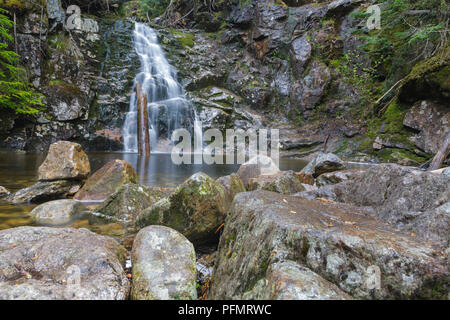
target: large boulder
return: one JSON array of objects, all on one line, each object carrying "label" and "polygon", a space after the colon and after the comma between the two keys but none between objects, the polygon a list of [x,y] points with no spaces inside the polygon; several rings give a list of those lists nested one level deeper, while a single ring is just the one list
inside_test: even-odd
[{"label": "large boulder", "polygon": [[420,149],[433,154],[437,153],[449,131],[450,131],[450,109],[446,106],[442,106],[429,101],[420,101],[415,104],[406,114],[403,122],[405,126],[407,126],[419,132],[410,139]]},{"label": "large boulder", "polygon": [[121,222],[126,224],[130,223],[134,225],[136,219],[140,212],[157,202],[167,195],[167,191],[163,191],[162,189],[144,186],[136,184],[126,184],[119,188],[119,190],[108,197],[95,211],[102,216],[109,220]]},{"label": "large boulder", "polygon": [[272,175],[277,173],[280,171],[278,166],[271,158],[266,156],[259,155],[254,157],[247,162],[241,165],[237,173],[240,178],[244,184],[245,187],[248,187],[249,180],[252,178],[255,178],[261,175]]},{"label": "large boulder", "polygon": [[61,199],[73,195],[78,191],[79,191],[81,186],[79,181],[75,180],[61,180],[57,181],[51,181],[39,182],[29,187],[20,190],[13,194],[8,197],[8,201],[9,201],[15,204],[26,203],[40,203],[57,199]]},{"label": "large boulder", "polygon": [[123,269],[125,249],[112,238],[101,236],[84,229],[36,227],[19,227],[0,231],[0,299],[41,300],[79,299],[100,300],[125,300],[129,292],[129,283]]},{"label": "large boulder", "polygon": [[133,277],[133,283],[131,295],[132,299],[137,300],[193,300],[197,299],[196,283],[196,257],[194,247],[182,234],[172,229],[162,226],[149,226],[139,231],[133,244],[132,255],[133,267],[132,271]]},{"label": "large boulder", "polygon": [[74,200],[68,199],[64,199],[62,200],[58,200],[47,202],[38,206],[32,210],[30,214],[33,218],[36,223],[42,225],[62,225],[67,224],[70,222],[80,214],[83,212],[84,206],[79,202]]},{"label": "large boulder", "polygon": [[221,177],[216,180],[219,183],[224,187],[228,194],[231,201],[233,200],[236,194],[247,191],[244,185],[244,184],[237,174],[233,173],[233,174],[226,176]]},{"label": "large boulder", "polygon": [[361,207],[370,207],[377,218],[382,221],[388,223],[397,228],[427,239],[441,242],[445,247],[449,242],[450,214],[447,209],[450,202],[450,177],[444,174],[440,174],[418,170],[414,168],[401,166],[394,164],[382,164],[370,168],[352,179],[333,185],[328,185],[313,191],[300,193],[297,195],[311,199],[320,198],[355,205]]},{"label": "large boulder", "polygon": [[326,153],[320,152],[312,161],[307,164],[307,166],[303,168],[301,172],[308,174],[312,174],[315,178],[322,174],[330,172],[341,170],[345,168],[343,161],[335,155],[331,153]]},{"label": "large boulder", "polygon": [[292,194],[300,192],[305,191],[305,188],[302,183],[298,175],[291,171],[285,171],[274,175],[262,175],[255,178],[251,178],[249,181],[249,191],[260,190],[264,190],[276,192],[282,194]]},{"label": "large boulder", "polygon": [[[237,195],[226,221],[219,247],[209,299],[240,299],[258,292],[269,292],[263,298],[273,295],[273,288],[278,286],[277,282],[280,277],[293,279],[287,287],[282,288],[280,295],[288,295],[298,283],[297,294],[290,297],[305,297],[301,292],[311,292],[312,288],[303,286],[319,286],[325,297],[347,297],[323,280],[327,280],[352,297],[366,299],[447,298],[449,273],[445,258],[434,248],[432,243],[423,240],[419,241],[408,235],[402,234],[371,218],[364,217],[362,210],[352,206],[288,196],[266,191],[254,191]],[[323,279],[313,280],[317,275]],[[323,298],[314,294],[313,298]],[[285,265],[292,261],[292,266]],[[310,273],[305,267],[316,275]]]},{"label": "large boulder", "polygon": [[77,179],[81,180],[87,178],[91,171],[88,157],[79,144],[66,141],[60,141],[50,145],[50,146],[46,159],[41,165],[38,170],[38,181],[49,181],[69,179]]},{"label": "large boulder", "polygon": [[107,163],[88,178],[82,188],[77,193],[74,198],[78,200],[92,200],[96,201],[101,200],[105,200],[107,197],[115,192],[122,186],[129,183],[138,183],[138,174],[129,162],[122,160],[114,160]]},{"label": "large boulder", "polygon": [[196,173],[181,185],[167,198],[161,200],[141,213],[137,220],[137,226],[141,228],[150,225],[163,225],[174,229],[180,232],[196,245],[212,243],[217,241],[218,235],[216,232],[217,228],[224,222],[230,203],[225,188],[207,175],[203,173]]}]

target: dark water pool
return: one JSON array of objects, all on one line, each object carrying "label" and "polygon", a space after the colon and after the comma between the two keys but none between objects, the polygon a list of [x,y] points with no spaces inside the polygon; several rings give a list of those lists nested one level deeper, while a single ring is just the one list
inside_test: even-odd
[{"label": "dark water pool", "polygon": [[[122,159],[130,162],[137,171],[139,176],[139,182],[144,185],[166,187],[175,187],[181,183],[193,174],[200,171],[205,173],[214,178],[230,174],[238,170],[239,165],[176,165],[172,163],[170,154],[153,154],[150,158],[146,159],[136,154],[124,153],[98,152],[88,154],[93,172],[98,169],[110,160],[118,159]],[[37,172],[38,168],[45,158],[45,155],[13,152],[9,150],[0,150],[0,186],[3,186],[12,192],[31,185],[35,183],[37,179]],[[36,205],[12,205],[0,200],[0,230],[20,226],[34,224],[28,214]],[[299,171],[304,167],[305,162],[292,159],[280,159],[280,170],[290,170]],[[111,234],[111,227],[106,231],[100,226],[91,226],[86,220],[80,219],[72,224],[73,226],[90,228],[99,233]]]}]

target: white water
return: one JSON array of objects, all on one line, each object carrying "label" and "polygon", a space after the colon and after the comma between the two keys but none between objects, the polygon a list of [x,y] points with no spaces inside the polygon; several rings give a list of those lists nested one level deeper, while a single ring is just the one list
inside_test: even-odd
[{"label": "white water", "polygon": [[152,28],[140,23],[136,23],[134,33],[134,46],[141,63],[141,71],[135,76],[133,91],[130,101],[130,108],[123,127],[124,144],[126,152],[138,152],[137,131],[138,131],[137,116],[136,82],[141,85],[143,93],[147,93],[148,104],[150,144],[151,152],[170,152],[171,145],[170,138],[174,130],[184,128],[190,131],[196,138],[201,149],[202,128],[194,123],[197,117],[192,104],[185,96],[181,85],[177,82],[177,70],[169,64],[162,49],[158,43],[157,34]]}]

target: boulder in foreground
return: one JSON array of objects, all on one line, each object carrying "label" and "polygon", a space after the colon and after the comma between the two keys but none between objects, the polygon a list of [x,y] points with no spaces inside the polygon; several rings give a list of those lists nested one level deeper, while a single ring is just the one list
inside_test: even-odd
[{"label": "boulder in foreground", "polygon": [[196,257],[193,245],[180,233],[172,229],[162,226],[149,226],[139,231],[135,239],[132,252],[133,270],[133,284],[131,296],[133,300],[195,300],[197,297],[196,284]]},{"label": "boulder in foreground", "polygon": [[[325,281],[335,284],[341,291],[355,298],[368,299],[410,299],[414,298],[435,299],[447,299],[449,274],[445,259],[431,243],[400,233],[373,219],[364,217],[362,209],[347,205],[288,196],[266,191],[254,191],[237,195],[226,221],[219,247],[209,299],[239,299],[263,292],[262,297],[272,296],[274,287],[278,287],[277,279],[284,278],[283,274],[288,274],[292,281],[290,285],[280,287],[281,291],[277,293],[278,297],[291,295],[295,283],[301,284],[310,283],[315,286],[321,286],[325,296],[313,298],[346,297]],[[324,279],[312,281],[316,276],[299,267],[304,267]],[[289,267],[285,263],[283,268],[277,264],[291,262],[297,264]],[[298,293],[311,291],[299,286]]]},{"label": "boulder in foreground", "polygon": [[292,171],[284,171],[274,175],[262,175],[255,178],[249,179],[249,191],[260,190],[265,190],[275,192],[282,194],[292,194],[300,192],[305,191],[305,188],[301,182],[299,176]]},{"label": "boulder in foreground", "polygon": [[92,201],[105,200],[110,195],[117,191],[121,186],[130,183],[138,183],[138,174],[129,162],[122,160],[114,160],[107,163],[89,177],[79,192],[75,195],[75,199],[78,200]]},{"label": "boulder in foreground", "polygon": [[71,179],[75,179],[82,180],[87,178],[91,171],[88,157],[79,144],[66,141],[61,141],[51,144],[46,158],[39,168],[38,171],[38,181],[49,181]]},{"label": "boulder in foreground", "polygon": [[129,292],[129,284],[123,269],[125,249],[112,238],[98,235],[85,229],[37,227],[19,227],[0,231],[0,299],[11,300],[15,299],[26,300],[58,300],[62,299],[97,300],[125,300]]},{"label": "boulder in foreground", "polygon": [[192,176],[182,184],[167,198],[161,200],[141,213],[137,220],[137,226],[140,228],[150,225],[163,225],[174,229],[180,232],[196,245],[203,244],[214,243],[218,237],[217,229],[224,221],[230,204],[227,193],[224,187],[204,173],[197,173]]}]

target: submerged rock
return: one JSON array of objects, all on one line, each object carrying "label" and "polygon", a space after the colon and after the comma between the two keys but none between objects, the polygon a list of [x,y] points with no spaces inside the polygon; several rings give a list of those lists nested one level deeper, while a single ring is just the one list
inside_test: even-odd
[{"label": "submerged rock", "polygon": [[221,177],[216,180],[219,183],[223,186],[228,193],[231,201],[233,200],[236,194],[247,191],[242,181],[237,174],[233,173],[233,174],[226,176]]},{"label": "submerged rock", "polygon": [[90,173],[90,165],[88,157],[79,144],[66,141],[60,141],[51,145],[46,158],[38,170],[38,181],[49,181],[71,179],[77,179],[81,180],[87,178]]},{"label": "submerged rock", "polygon": [[292,194],[300,192],[305,191],[305,188],[302,183],[298,175],[297,175],[292,171],[285,171],[275,175],[262,175],[255,178],[251,178],[249,181],[249,191],[260,190],[264,190],[276,192],[282,194]]},{"label": "submerged rock", "polygon": [[0,299],[11,300],[15,299],[26,300],[58,300],[62,299],[117,300],[126,300],[129,290],[129,284],[123,269],[125,250],[112,238],[98,235],[85,229],[36,227],[19,227],[0,231]]},{"label": "submerged rock", "polygon": [[325,153],[321,152],[304,168],[300,171],[307,174],[312,174],[315,178],[324,173],[336,171],[341,170],[345,168],[343,161],[335,155],[331,153]]},{"label": "submerged rock", "polygon": [[113,160],[104,165],[103,167],[96,171],[93,175],[88,178],[84,185],[75,196],[75,199],[80,200],[103,200],[118,190],[122,186],[129,183],[138,183],[138,178],[137,173],[129,162],[122,160]]},{"label": "submerged rock", "polygon": [[133,271],[133,283],[131,297],[134,300],[192,300],[197,299],[196,284],[196,259],[194,247],[183,235],[172,229],[162,226],[149,226],[139,231],[135,239],[132,251]]},{"label": "submerged rock", "polygon": [[[363,210],[349,205],[315,201],[263,191],[254,191],[237,195],[225,224],[219,247],[210,295],[211,299],[240,299],[255,294],[255,298],[272,296],[280,278],[279,274],[286,274],[282,277],[287,281],[290,277],[294,280],[280,292],[281,297],[304,297],[313,289],[302,285],[320,287],[323,295],[310,298],[347,297],[324,280],[334,283],[339,289],[356,298],[368,299],[419,298],[446,298],[448,291],[448,270],[445,260],[430,242],[416,240],[408,235],[402,234],[375,220],[363,216]],[[314,281],[315,275],[304,270],[306,268],[324,279]],[[291,294],[295,288],[297,295]],[[295,283],[300,284],[297,289]],[[289,262],[294,265],[285,265]]]},{"label": "submerged rock", "polygon": [[227,193],[224,187],[204,173],[197,173],[192,176],[182,184],[167,198],[161,200],[141,213],[137,220],[137,226],[141,228],[150,225],[164,225],[172,228],[180,232],[196,245],[210,243],[217,241],[218,235],[215,230],[223,223],[230,204],[228,200]]},{"label": "submerged rock", "polygon": [[3,197],[9,195],[10,193],[7,189],[2,186],[0,186],[0,197]]},{"label": "submerged rock", "polygon": [[39,182],[29,187],[20,190],[15,193],[10,195],[8,199],[11,202],[15,204],[24,203],[40,203],[57,199],[61,199],[75,194],[79,190],[81,186],[79,181],[73,180],[60,180],[58,181],[51,181]]},{"label": "submerged rock", "polygon": [[66,224],[72,221],[74,217],[81,213],[83,206],[80,202],[73,200],[67,199],[62,200],[57,200],[48,202],[40,205],[33,209],[30,214],[33,218],[36,223],[43,225],[61,225]]},{"label": "submerged rock", "polygon": [[118,191],[108,197],[95,211],[109,219],[125,223],[134,223],[140,212],[149,207],[167,195],[167,192],[157,188],[150,187],[134,184],[127,184],[120,187]]}]

